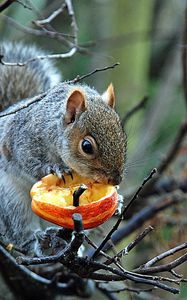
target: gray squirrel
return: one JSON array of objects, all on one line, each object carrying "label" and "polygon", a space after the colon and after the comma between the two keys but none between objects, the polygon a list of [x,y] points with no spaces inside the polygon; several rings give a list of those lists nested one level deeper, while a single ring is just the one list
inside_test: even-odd
[{"label": "gray squirrel", "polygon": [[[115,97],[112,84],[109,86],[105,93],[101,95],[94,89],[85,84],[73,84],[65,82],[60,82],[61,76],[51,62],[46,60],[36,60],[23,66],[8,66],[0,64],[0,102],[3,113],[9,112],[12,108],[19,108],[20,103],[28,103],[33,96],[38,100],[29,106],[9,115],[0,118],[0,167],[1,171],[0,182],[0,236],[4,237],[17,248],[27,244],[27,240],[34,240],[26,249],[27,254],[34,251],[35,231],[41,228],[40,219],[31,210],[30,190],[33,184],[42,177],[49,173],[55,173],[62,178],[64,173],[71,174],[72,169],[82,175],[93,179],[99,182],[108,182],[114,185],[118,185],[123,177],[125,163],[126,145],[126,137],[121,126],[119,117],[114,110]],[[4,43],[1,47],[4,62],[22,62],[44,53],[33,46],[26,46],[20,43],[16,44]]]}]

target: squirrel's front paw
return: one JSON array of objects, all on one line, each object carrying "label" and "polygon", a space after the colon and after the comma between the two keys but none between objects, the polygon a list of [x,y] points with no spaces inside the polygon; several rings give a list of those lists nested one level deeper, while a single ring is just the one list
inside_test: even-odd
[{"label": "squirrel's front paw", "polygon": [[56,174],[59,178],[64,180],[65,182],[64,174],[70,175],[73,180],[73,177],[71,168],[57,164],[51,165],[53,164],[45,166],[44,167],[44,173],[45,175],[52,174]]}]

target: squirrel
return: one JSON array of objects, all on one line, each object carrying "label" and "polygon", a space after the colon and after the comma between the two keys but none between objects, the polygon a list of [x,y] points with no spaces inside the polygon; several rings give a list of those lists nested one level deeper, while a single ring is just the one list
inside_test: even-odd
[{"label": "squirrel", "polygon": [[[46,60],[36,60],[22,66],[11,66],[0,64],[0,102],[3,113],[11,111],[12,107],[16,110],[21,103],[27,104],[35,97],[35,101],[14,113],[0,118],[0,167],[1,171],[0,182],[0,236],[3,236],[16,247],[25,246],[26,253],[34,252],[35,232],[41,228],[40,219],[30,210],[31,201],[29,193],[33,184],[44,176],[50,173],[56,173],[58,177],[63,178],[63,174],[75,171],[85,177],[89,177],[96,181],[119,185],[123,177],[126,152],[126,136],[122,128],[119,116],[114,110],[115,96],[112,83],[103,94],[99,94],[96,90],[85,84],[76,84],[61,81],[61,76],[52,63]],[[1,47],[4,62],[24,62],[43,53],[34,46],[27,46],[21,43],[14,44],[4,43]],[[34,242],[27,244],[28,238]]]}]

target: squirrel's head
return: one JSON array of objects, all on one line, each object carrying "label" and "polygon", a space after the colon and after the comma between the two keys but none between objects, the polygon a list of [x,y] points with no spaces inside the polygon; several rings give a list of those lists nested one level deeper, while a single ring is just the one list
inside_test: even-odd
[{"label": "squirrel's head", "polygon": [[114,109],[115,101],[114,89],[111,83],[104,94],[100,95],[94,90],[86,86],[72,87],[67,100],[65,113],[63,122],[65,127],[64,134],[63,152],[62,157],[67,165],[81,175],[95,180],[101,182],[110,183],[117,186],[121,181],[123,177],[124,171],[126,148],[126,139],[118,116]]}]

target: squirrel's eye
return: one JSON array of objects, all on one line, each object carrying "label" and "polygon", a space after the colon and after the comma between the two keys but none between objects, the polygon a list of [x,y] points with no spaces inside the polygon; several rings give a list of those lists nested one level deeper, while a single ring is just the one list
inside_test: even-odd
[{"label": "squirrel's eye", "polygon": [[79,145],[78,148],[80,153],[84,158],[89,159],[95,159],[98,154],[97,145],[95,140],[92,136],[88,135],[87,134],[84,138],[79,141]]},{"label": "squirrel's eye", "polygon": [[93,146],[92,145],[90,141],[85,139],[82,141],[82,145],[80,146],[82,146],[82,150],[87,154],[93,154],[94,152]]}]

